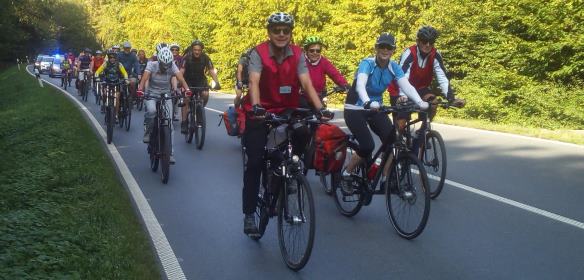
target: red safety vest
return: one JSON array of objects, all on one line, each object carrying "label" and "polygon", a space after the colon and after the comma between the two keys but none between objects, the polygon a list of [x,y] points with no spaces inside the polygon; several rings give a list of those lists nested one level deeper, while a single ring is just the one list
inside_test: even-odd
[{"label": "red safety vest", "polygon": [[[279,113],[289,108],[298,108],[300,95],[300,84],[297,72],[298,63],[302,54],[302,50],[299,46],[289,45],[294,55],[286,57],[280,65],[270,54],[269,49],[269,42],[267,41],[255,47],[262,61],[262,69],[259,86],[260,90],[260,105],[270,112],[275,113]],[[248,94],[243,100],[243,107],[248,113],[252,109],[250,96]]]},{"label": "red safety vest", "polygon": [[[435,59],[436,53],[436,49],[433,47],[428,56],[428,62],[425,66],[425,68],[421,68],[418,63],[418,57],[417,46],[415,45],[409,48],[413,59],[412,63],[410,67],[409,79],[408,80],[413,87],[417,90],[430,87],[433,77],[433,64]],[[390,96],[399,96],[399,88],[397,83],[398,82],[394,80],[388,87],[388,91],[390,92]]]}]

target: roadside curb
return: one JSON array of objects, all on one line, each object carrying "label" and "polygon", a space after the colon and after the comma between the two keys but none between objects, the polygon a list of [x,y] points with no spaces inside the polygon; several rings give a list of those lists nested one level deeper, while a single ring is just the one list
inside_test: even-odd
[{"label": "roadside curb", "polygon": [[[80,111],[84,112],[83,116],[88,120],[107,151],[109,156],[116,166],[116,170],[127,190],[131,195],[135,211],[136,209],[149,235],[151,243],[155,250],[160,265],[166,279],[173,280],[181,280],[186,278],[182,269],[167,239],[165,234],[154,213],[138,184],[119,152],[115,145],[112,144],[108,145],[106,141],[106,133],[97,120],[91,113],[85,105],[68,92],[46,80],[39,78],[45,83],[60,91],[77,106]],[[34,74],[30,72],[29,67],[26,67],[27,72],[34,77]]]}]

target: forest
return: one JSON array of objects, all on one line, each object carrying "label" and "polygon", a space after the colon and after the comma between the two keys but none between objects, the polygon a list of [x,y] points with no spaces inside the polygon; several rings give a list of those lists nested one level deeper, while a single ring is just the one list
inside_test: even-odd
[{"label": "forest", "polygon": [[351,81],[360,59],[372,55],[375,40],[380,32],[389,32],[396,36],[399,46],[393,59],[398,60],[401,50],[414,44],[416,31],[422,26],[431,25],[439,30],[440,36],[435,46],[441,52],[457,95],[467,100],[465,109],[444,111],[440,113],[454,118],[483,120],[500,124],[510,124],[551,129],[584,129],[584,0],[520,0],[514,1],[492,0],[407,0],[380,1],[314,0],[283,1],[135,0],[118,1],[108,0],[0,0],[2,8],[0,12],[0,45],[4,51],[0,56],[0,60],[6,61],[56,47],[62,50],[78,50],[83,47],[104,48],[127,41],[151,54],[157,42],[178,42],[184,49],[195,37],[205,42],[205,49],[217,67],[224,88],[230,88],[234,81],[234,72],[240,53],[266,39],[265,18],[274,11],[285,11],[294,15],[296,22],[293,36],[295,43],[300,44],[306,36],[317,35],[323,38],[328,46],[324,53]]}]

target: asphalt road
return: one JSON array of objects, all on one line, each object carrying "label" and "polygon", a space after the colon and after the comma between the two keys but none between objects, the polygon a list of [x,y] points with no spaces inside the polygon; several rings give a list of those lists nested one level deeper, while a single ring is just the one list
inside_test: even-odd
[{"label": "asphalt road", "polygon": [[[434,126],[445,138],[449,166],[447,178],[455,183],[446,185],[440,197],[432,202],[430,217],[425,231],[415,241],[404,240],[395,233],[388,219],[382,196],[375,197],[371,205],[351,219],[339,214],[332,198],[324,194],[315,175],[309,176],[316,202],[316,241],[310,261],[301,272],[291,272],[282,262],[278,245],[275,219],[271,220],[266,233],[259,243],[243,235],[243,216],[241,210],[242,170],[238,138],[227,136],[223,126],[218,128],[219,114],[210,109],[224,111],[232,101],[232,96],[212,93],[207,112],[207,139],[202,151],[196,150],[193,144],[187,144],[177,128],[174,141],[176,165],[172,166],[169,184],[161,184],[160,173],[151,172],[142,133],[143,112],[134,111],[131,131],[115,128],[113,141],[146,196],[188,279],[582,279],[584,272],[584,192],[584,148],[524,137],[439,125]],[[562,216],[554,219],[499,201],[508,199]],[[85,104],[103,126],[103,118],[92,99]],[[498,196],[494,198],[461,189],[460,184]],[[558,220],[564,217],[574,220],[575,226]],[[338,114],[337,123],[343,126],[342,114]],[[42,76],[57,84],[57,80]]]}]

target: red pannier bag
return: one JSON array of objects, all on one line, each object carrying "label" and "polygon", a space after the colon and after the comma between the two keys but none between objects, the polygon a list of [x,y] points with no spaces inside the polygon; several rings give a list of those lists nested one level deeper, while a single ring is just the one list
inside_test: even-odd
[{"label": "red pannier bag", "polygon": [[318,171],[329,172],[339,172],[342,168],[346,155],[347,140],[346,135],[338,126],[331,124],[325,124],[320,124],[315,133],[315,151],[313,165],[314,169]]},{"label": "red pannier bag", "polygon": [[236,109],[232,106],[230,106],[227,111],[224,112],[221,116],[223,122],[224,122],[227,132],[228,136],[236,136],[240,135],[240,132],[238,120],[238,115],[237,109]]}]

